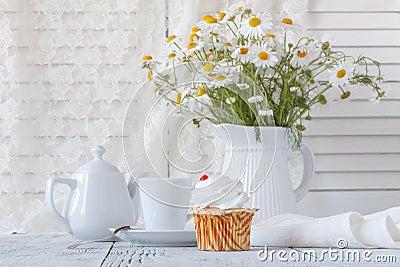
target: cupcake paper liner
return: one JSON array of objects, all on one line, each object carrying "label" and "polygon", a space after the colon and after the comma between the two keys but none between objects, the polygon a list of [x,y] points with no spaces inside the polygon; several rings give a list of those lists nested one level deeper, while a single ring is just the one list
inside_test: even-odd
[{"label": "cupcake paper liner", "polygon": [[250,244],[250,232],[252,219],[255,212],[259,209],[238,209],[220,210],[208,212],[208,209],[203,209],[193,213],[196,231],[196,235],[198,247],[199,250],[216,251],[238,251],[249,250]]}]

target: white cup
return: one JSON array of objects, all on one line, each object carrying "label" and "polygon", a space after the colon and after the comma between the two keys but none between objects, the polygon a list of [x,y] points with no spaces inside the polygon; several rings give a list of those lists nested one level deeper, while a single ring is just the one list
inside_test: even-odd
[{"label": "white cup", "polygon": [[190,201],[192,186],[192,182],[191,178],[139,178],[140,197],[146,230],[183,230],[185,226],[187,216],[187,212]]}]

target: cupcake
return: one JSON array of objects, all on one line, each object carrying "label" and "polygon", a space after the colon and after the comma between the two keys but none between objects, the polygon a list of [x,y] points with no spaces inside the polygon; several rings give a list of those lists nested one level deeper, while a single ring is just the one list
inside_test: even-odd
[{"label": "cupcake", "polygon": [[250,232],[252,219],[255,213],[258,209],[241,208],[248,200],[248,195],[244,193],[242,183],[236,179],[236,181],[226,176],[219,176],[221,177],[203,175],[195,186],[192,195],[192,204],[195,208],[190,212],[193,216],[196,233],[197,242],[199,250],[218,251],[235,251],[248,250],[250,246]]},{"label": "cupcake", "polygon": [[222,209],[214,207],[207,207],[203,208],[198,208],[191,211],[194,218],[196,233],[197,244],[199,250],[216,251],[240,251],[249,250],[250,244],[250,232],[252,219],[255,212],[259,209],[235,208]]}]

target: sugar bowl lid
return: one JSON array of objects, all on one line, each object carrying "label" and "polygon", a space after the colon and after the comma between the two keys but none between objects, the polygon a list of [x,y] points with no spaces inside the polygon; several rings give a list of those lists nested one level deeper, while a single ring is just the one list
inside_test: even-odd
[{"label": "sugar bowl lid", "polygon": [[94,158],[93,160],[81,166],[77,171],[78,172],[91,173],[100,173],[105,174],[103,173],[112,174],[120,174],[120,172],[117,167],[116,167],[110,163],[102,159],[105,152],[105,148],[104,147],[100,145],[95,145],[91,150],[92,155]]}]

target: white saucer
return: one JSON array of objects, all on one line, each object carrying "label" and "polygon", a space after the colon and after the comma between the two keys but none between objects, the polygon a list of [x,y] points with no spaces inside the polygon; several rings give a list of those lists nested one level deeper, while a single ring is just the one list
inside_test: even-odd
[{"label": "white saucer", "polygon": [[[196,234],[194,230],[159,230],[149,231],[138,229],[132,229],[124,231],[124,230],[117,232],[116,236],[121,239],[130,242],[134,245],[139,246],[156,246],[163,247],[186,246],[197,246],[196,238]],[[114,229],[110,229],[110,231],[114,231]]]}]

